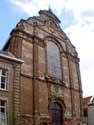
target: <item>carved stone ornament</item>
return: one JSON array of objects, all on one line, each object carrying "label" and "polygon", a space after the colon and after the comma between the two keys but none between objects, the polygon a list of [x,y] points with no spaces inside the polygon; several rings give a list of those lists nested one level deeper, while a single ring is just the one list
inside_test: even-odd
[{"label": "carved stone ornament", "polygon": [[62,86],[60,86],[56,84],[55,85],[51,85],[51,96],[58,97],[63,97],[63,91],[61,87]]},{"label": "carved stone ornament", "polygon": [[50,117],[48,116],[41,116],[40,119],[40,125],[48,125],[50,121]]},{"label": "carved stone ornament", "polygon": [[56,24],[52,21],[49,21],[48,24],[48,28],[52,33],[55,32],[56,32],[57,28]]}]

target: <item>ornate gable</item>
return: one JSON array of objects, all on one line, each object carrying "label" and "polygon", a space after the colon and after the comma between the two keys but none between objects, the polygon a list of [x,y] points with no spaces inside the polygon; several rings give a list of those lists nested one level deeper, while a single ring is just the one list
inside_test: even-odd
[{"label": "ornate gable", "polygon": [[55,16],[51,10],[40,10],[39,12],[39,16],[37,16],[31,17],[26,20],[21,20],[21,22],[17,25],[18,27],[21,26],[19,27],[23,26],[23,30],[28,33],[33,35],[34,31],[34,26],[35,28],[36,35],[43,39],[47,36],[52,36],[53,33],[53,36],[56,36],[62,39],[62,35],[64,40],[66,37],[65,33],[63,32],[60,26],[60,20]]},{"label": "ornate gable", "polygon": [[[32,37],[33,36],[35,35],[37,38],[41,39],[40,41],[46,40],[44,39],[48,37],[56,38],[59,43],[60,43],[63,48],[64,51],[68,51],[71,55],[75,56],[77,55],[74,45],[73,47],[69,39],[66,35],[62,30],[60,26],[60,21],[50,9],[48,10],[40,10],[39,12],[39,16],[37,16],[31,17],[26,20],[22,20],[19,22],[14,30],[19,29],[21,30],[19,31],[23,30],[22,31]],[[66,45],[67,43],[67,47],[66,49]],[[9,41],[8,42],[9,44]]]}]

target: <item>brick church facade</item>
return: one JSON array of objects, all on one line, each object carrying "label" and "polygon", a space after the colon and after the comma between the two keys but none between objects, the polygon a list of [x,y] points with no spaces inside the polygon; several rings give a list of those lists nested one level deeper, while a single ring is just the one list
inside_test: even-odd
[{"label": "brick church facade", "polygon": [[79,63],[79,59],[75,48],[72,44],[69,39],[66,35],[62,30],[60,26],[60,21],[53,13],[50,9],[48,10],[39,10],[39,16],[35,16],[27,19],[28,20],[21,20],[17,25],[12,31],[8,40],[2,51],[0,51],[0,108],[0,112],[1,116],[0,121],[3,125],[63,125],[64,119],[67,118],[68,120],[76,118],[81,120],[82,116],[82,91],[80,74]]}]

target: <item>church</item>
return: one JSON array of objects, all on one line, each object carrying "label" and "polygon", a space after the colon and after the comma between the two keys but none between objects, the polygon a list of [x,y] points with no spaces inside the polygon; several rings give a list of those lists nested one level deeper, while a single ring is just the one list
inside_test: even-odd
[{"label": "church", "polygon": [[80,73],[79,62],[80,60],[77,53],[75,46],[71,42],[67,35],[65,34],[60,25],[60,21],[57,16],[53,13],[51,9],[47,10],[40,10],[38,16],[31,17],[26,20],[21,19],[14,29],[11,31],[10,36],[2,50],[0,52],[0,124],[3,125],[63,125],[65,118],[69,121],[76,119],[82,120],[82,89]]}]

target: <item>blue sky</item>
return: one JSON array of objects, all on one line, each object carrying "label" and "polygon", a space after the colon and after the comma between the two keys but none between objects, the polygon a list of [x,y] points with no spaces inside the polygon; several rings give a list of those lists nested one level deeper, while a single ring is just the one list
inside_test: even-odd
[{"label": "blue sky", "polygon": [[94,95],[94,89],[93,91],[94,82],[93,78],[94,72],[94,0],[50,0],[2,0],[4,1],[0,1],[0,43],[0,49],[3,47],[7,39],[9,38],[9,34],[11,31],[22,18],[25,19],[26,19],[31,16],[38,15],[38,11],[41,9],[48,9],[50,4],[50,6],[53,11],[58,17],[61,21],[61,25],[63,30],[69,37],[71,41],[76,47],[81,61],[80,60],[80,65],[82,81],[83,91],[84,96],[87,96]]}]

